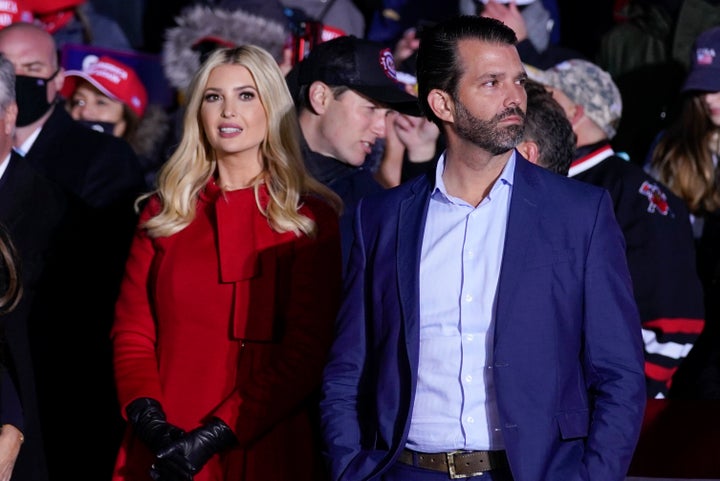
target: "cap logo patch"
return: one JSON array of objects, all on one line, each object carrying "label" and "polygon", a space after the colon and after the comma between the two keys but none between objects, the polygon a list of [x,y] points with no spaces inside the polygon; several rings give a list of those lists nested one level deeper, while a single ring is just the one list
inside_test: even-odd
[{"label": "cap logo patch", "polygon": [[389,48],[386,48],[380,51],[380,59],[379,57],[380,64],[386,76],[394,81],[397,81],[397,77],[395,67],[394,58]]},{"label": "cap logo patch", "polygon": [[649,204],[647,210],[650,214],[656,212],[664,216],[668,214],[670,210],[665,193],[660,188],[657,184],[651,183],[645,180],[639,188],[639,193],[647,197]]},{"label": "cap logo patch", "polygon": [[18,7],[16,2],[11,0],[2,0],[4,1],[0,1],[0,10],[1,10],[8,13],[14,14],[18,13]]},{"label": "cap logo patch", "polygon": [[92,69],[88,72],[90,76],[104,78],[115,84],[118,84],[128,79],[128,75],[127,71],[114,65],[103,62],[99,62],[94,65]]},{"label": "cap logo patch", "polygon": [[716,54],[714,48],[698,48],[696,51],[696,60],[698,65],[712,65]]}]

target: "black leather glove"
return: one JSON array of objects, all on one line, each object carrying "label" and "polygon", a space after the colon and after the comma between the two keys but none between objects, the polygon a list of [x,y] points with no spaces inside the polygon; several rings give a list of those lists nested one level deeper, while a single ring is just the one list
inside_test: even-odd
[{"label": "black leather glove", "polygon": [[126,412],[130,423],[136,436],[156,455],[160,450],[186,433],[183,430],[167,422],[165,414],[159,402],[151,398],[138,398],[130,403],[126,408]]},{"label": "black leather glove", "polygon": [[157,459],[151,470],[152,479],[163,481],[191,481],[196,473],[200,471],[212,456],[232,446],[237,443],[237,439],[231,429],[221,419],[214,418],[204,425],[191,431],[161,450],[157,455]]}]

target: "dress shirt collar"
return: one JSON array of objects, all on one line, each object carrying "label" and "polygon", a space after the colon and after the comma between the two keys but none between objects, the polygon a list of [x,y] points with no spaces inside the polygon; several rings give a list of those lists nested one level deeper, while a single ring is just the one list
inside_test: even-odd
[{"label": "dress shirt collar", "polygon": [[0,162],[0,179],[2,178],[9,165],[10,161],[11,154],[9,152],[6,157]]},{"label": "dress shirt collar", "polygon": [[40,133],[42,129],[42,126],[39,126],[19,147],[18,145],[15,149],[21,156],[25,157],[34,144]]},{"label": "dress shirt collar", "polygon": [[[442,175],[444,171],[446,151],[440,155],[437,163],[435,175],[436,182],[431,197],[436,199],[441,198],[453,203],[457,203],[460,200],[448,194]],[[513,186],[517,151],[514,148],[511,155],[503,169],[498,180],[503,184]],[[496,181],[491,190],[490,197],[499,184],[500,183]]]}]

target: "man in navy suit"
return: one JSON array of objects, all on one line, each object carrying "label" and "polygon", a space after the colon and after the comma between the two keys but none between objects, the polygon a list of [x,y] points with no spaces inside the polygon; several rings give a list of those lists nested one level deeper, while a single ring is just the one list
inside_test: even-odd
[{"label": "man in navy suit", "polygon": [[641,331],[620,232],[607,191],[553,174],[528,162],[514,148],[523,136],[526,104],[525,72],[515,47],[515,34],[498,20],[464,15],[423,30],[418,58],[419,99],[424,112],[444,131],[448,145],[434,172],[362,200],[357,208],[343,303],[338,319],[336,338],[324,375],[320,408],[326,456],[333,480],[427,481],[454,478],[501,481],[623,481],[639,435],[645,402]]}]

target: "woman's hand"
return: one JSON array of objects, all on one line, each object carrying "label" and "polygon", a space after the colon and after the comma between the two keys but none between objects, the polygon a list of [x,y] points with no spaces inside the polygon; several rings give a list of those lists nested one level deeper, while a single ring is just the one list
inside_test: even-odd
[{"label": "woman's hand", "polygon": [[15,426],[8,424],[4,424],[0,429],[0,481],[10,481],[16,460],[23,442],[24,438],[22,434]]}]

